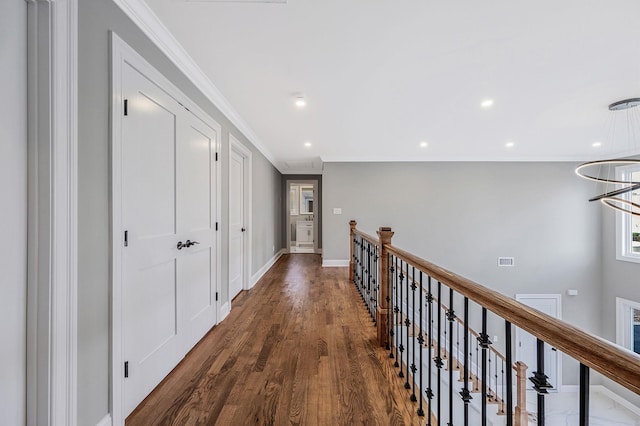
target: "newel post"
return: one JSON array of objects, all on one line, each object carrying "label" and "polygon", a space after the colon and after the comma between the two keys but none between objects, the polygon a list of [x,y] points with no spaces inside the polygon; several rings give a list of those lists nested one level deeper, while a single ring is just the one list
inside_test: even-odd
[{"label": "newel post", "polygon": [[514,412],[514,422],[515,426],[524,426],[528,425],[528,415],[526,409],[526,386],[527,380],[526,373],[528,366],[520,361],[515,362],[516,376],[516,404]]},{"label": "newel post", "polygon": [[389,326],[388,322],[389,316],[389,289],[388,276],[389,278],[388,250],[384,247],[391,244],[391,240],[394,234],[390,227],[380,227],[377,233],[379,237],[379,253],[380,257],[378,278],[379,276],[379,289],[378,293],[379,297],[376,321],[378,340],[381,347],[389,348]]},{"label": "newel post", "polygon": [[354,259],[355,245],[354,241],[357,222],[354,220],[349,221],[350,229],[350,241],[349,245],[350,247],[349,270],[349,280],[352,284],[354,281]]}]

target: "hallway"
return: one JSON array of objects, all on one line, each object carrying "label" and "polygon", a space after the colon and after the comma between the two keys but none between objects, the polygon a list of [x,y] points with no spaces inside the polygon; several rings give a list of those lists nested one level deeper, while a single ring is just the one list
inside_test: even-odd
[{"label": "hallway", "polygon": [[347,268],[322,268],[320,256],[309,254],[294,254],[283,256],[252,290],[242,292],[234,301],[230,315],[200,342],[127,419],[127,425],[193,425],[197,424],[238,425],[254,424],[263,425],[423,425],[425,418],[418,417],[406,391],[389,361],[387,352],[377,346],[374,326],[353,284],[349,283]]}]

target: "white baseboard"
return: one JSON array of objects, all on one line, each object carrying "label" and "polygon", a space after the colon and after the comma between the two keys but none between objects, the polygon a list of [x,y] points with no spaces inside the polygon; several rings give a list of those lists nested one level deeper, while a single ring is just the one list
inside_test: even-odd
[{"label": "white baseboard", "polygon": [[231,305],[230,301],[228,301],[220,307],[220,314],[218,322],[218,324],[222,322],[229,314],[231,309]]},{"label": "white baseboard", "polygon": [[100,420],[96,426],[112,426],[112,422],[111,415],[108,413],[104,418]]},{"label": "white baseboard", "polygon": [[612,400],[616,403],[622,406],[636,415],[640,416],[640,408],[633,404],[614,392],[602,385],[593,385],[589,388],[594,392],[600,393],[605,396]]},{"label": "white baseboard", "polygon": [[286,251],[286,249],[281,249],[264,265],[251,277],[250,287],[252,288],[277,261]]},{"label": "white baseboard", "polygon": [[323,259],[322,266],[325,267],[348,267],[349,265],[349,261],[348,259],[344,260],[343,259],[331,260],[327,260]]}]

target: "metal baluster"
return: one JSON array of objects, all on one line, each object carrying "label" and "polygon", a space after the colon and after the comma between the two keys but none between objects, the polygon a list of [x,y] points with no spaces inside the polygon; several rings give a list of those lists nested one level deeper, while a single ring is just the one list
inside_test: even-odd
[{"label": "metal baluster", "polygon": [[[387,265],[390,265],[389,269],[386,271],[387,275],[387,294],[386,298],[387,306],[387,325],[389,337],[386,349],[391,351],[393,334],[392,329],[393,324],[392,322],[393,312],[393,308],[390,304],[392,297],[392,289],[393,287],[392,282],[393,262],[393,257],[387,252]],[[393,357],[393,353],[391,352],[389,357]]]},{"label": "metal baluster", "polygon": [[505,360],[501,358],[501,408],[500,412],[501,414],[505,414],[505,402],[506,404],[505,395]]},{"label": "metal baluster", "polygon": [[488,337],[487,332],[487,309],[483,307],[482,310],[482,331],[479,338],[479,342],[481,347],[482,365],[482,376],[481,380],[482,384],[481,392],[482,422],[482,426],[486,426],[487,422],[487,381],[488,377],[487,372],[487,350],[491,342]]},{"label": "metal baluster", "polygon": [[397,331],[397,325],[399,312],[398,301],[398,259],[394,255],[394,292],[393,296],[394,302],[394,319],[392,329],[392,333],[394,333],[395,339],[394,337],[395,357],[394,367],[399,367],[398,358],[398,341],[399,339]]},{"label": "metal baluster", "polygon": [[[487,361],[488,363],[487,367],[488,375],[483,377],[487,378],[488,382],[485,382],[483,379],[483,384],[486,383],[486,386],[484,386],[487,392],[486,396],[488,401],[492,400],[493,396],[491,392],[491,382],[490,384],[491,376],[491,368],[492,364],[491,357],[491,353],[488,353],[488,359]],[[483,367],[484,369],[484,365],[483,363]]]},{"label": "metal baluster", "polygon": [[[425,389],[423,387],[423,355],[424,341],[423,318],[423,303],[422,299],[423,295],[423,272],[419,270],[419,332],[418,336],[419,350],[419,369],[420,373],[419,380],[419,390]],[[417,411],[418,416],[424,416],[423,404],[423,400],[422,396],[419,400],[419,407]]]},{"label": "metal baluster", "polygon": [[537,393],[537,422],[538,426],[544,426],[545,422],[545,400],[544,395],[548,393],[547,389],[553,387],[547,382],[548,377],[544,373],[544,342],[537,338],[537,369],[529,380],[532,382]]},{"label": "metal baluster", "polygon": [[579,422],[579,426],[589,426],[589,392],[590,372],[588,367],[581,363],[580,366],[580,407]]},{"label": "metal baluster", "polygon": [[460,344],[459,340],[460,336],[460,322],[456,320],[456,369],[460,371]]},{"label": "metal baluster", "polygon": [[469,426],[469,403],[472,398],[469,389],[469,363],[470,359],[469,346],[469,301],[466,296],[464,299],[464,361],[463,366],[464,370],[463,374],[464,386],[460,394],[464,403],[464,425]]},{"label": "metal baluster", "polygon": [[438,307],[437,311],[438,315],[437,322],[437,355],[434,361],[437,368],[437,389],[436,393],[437,397],[437,418],[440,422],[441,416],[441,370],[444,364],[443,363],[441,355],[441,320],[442,316],[441,314],[442,310],[441,295],[441,283],[442,282],[438,281],[437,291]]},{"label": "metal baluster", "polygon": [[398,376],[404,379],[404,375],[402,363],[402,355],[404,351],[403,338],[402,320],[404,312],[402,304],[403,302],[403,295],[404,277],[405,279],[403,262],[404,261],[400,260],[399,290],[399,306],[400,310],[399,323],[399,340],[400,338],[399,348],[398,348],[400,352],[398,365],[400,369]]},{"label": "metal baluster", "polygon": [[372,313],[370,301],[371,285],[371,246],[368,240],[367,242],[366,255],[366,266],[367,264],[366,271],[366,290],[365,303],[371,316]]},{"label": "metal baluster", "polygon": [[507,372],[506,379],[506,390],[507,394],[506,399],[506,414],[507,426],[513,426],[513,384],[512,380],[513,376],[512,367],[513,363],[512,358],[512,346],[511,323],[505,320],[505,346],[506,368]]},{"label": "metal baluster", "polygon": [[497,352],[498,351],[494,352],[494,379],[495,379],[493,392],[495,401],[498,402],[499,398],[498,393],[498,354]]},{"label": "metal baluster", "polygon": [[432,401],[433,397],[432,382],[432,365],[431,361],[432,357],[433,327],[433,307],[432,284],[432,280],[431,276],[428,276],[428,292],[427,296],[428,308],[428,322],[429,326],[428,337],[428,376],[428,386],[425,392],[428,400],[428,409],[429,415],[427,416],[428,420],[428,426],[432,426]]},{"label": "metal baluster", "polygon": [[453,389],[454,391],[453,380],[453,323],[456,317],[453,307],[453,296],[454,294],[453,289],[449,288],[449,308],[447,312],[447,319],[449,322],[449,352],[448,357],[449,379],[449,421],[448,425],[453,426]]},{"label": "metal baluster", "polygon": [[404,325],[406,326],[406,363],[405,361],[406,369],[406,379],[404,385],[405,389],[410,389],[411,385],[409,382],[409,372],[410,364],[409,360],[410,352],[410,329],[411,321],[409,318],[410,304],[409,291],[410,287],[409,283],[410,279],[409,274],[409,267],[407,262],[406,265],[406,308]]},{"label": "metal baluster", "polygon": [[479,369],[480,363],[479,346],[480,348],[479,340],[476,339],[476,346],[475,350],[476,354],[476,369],[475,378],[474,391],[477,392],[479,391],[479,384],[480,374]]},{"label": "metal baluster", "polygon": [[[415,375],[417,370],[415,363],[416,341],[415,336],[411,339],[412,343],[412,361],[411,365],[412,379],[412,390],[411,401],[415,402],[417,399],[415,391],[416,385]],[[415,273],[415,265],[412,268],[412,281],[411,285],[412,295],[412,327],[415,332],[415,322],[416,314],[415,303],[416,289],[417,289]]]},{"label": "metal baluster", "polygon": [[378,264],[378,250],[377,246],[374,246],[373,259],[373,281],[372,279],[373,285],[373,294],[372,298],[373,310],[373,319],[374,325],[377,321],[378,299],[378,294],[379,286],[378,275],[379,271]]}]

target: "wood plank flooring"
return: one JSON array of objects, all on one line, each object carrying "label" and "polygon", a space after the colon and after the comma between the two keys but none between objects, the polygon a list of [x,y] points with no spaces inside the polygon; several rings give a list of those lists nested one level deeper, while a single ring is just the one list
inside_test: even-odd
[{"label": "wood plank flooring", "polygon": [[349,283],[347,268],[321,268],[320,256],[311,254],[292,254],[283,256],[252,290],[243,292],[233,301],[231,313],[221,324],[213,328],[173,371],[136,409],[125,422],[128,426],[155,425],[423,425],[426,418],[415,415],[417,405],[409,400],[409,396],[384,350],[377,345],[373,323],[353,284]]}]

